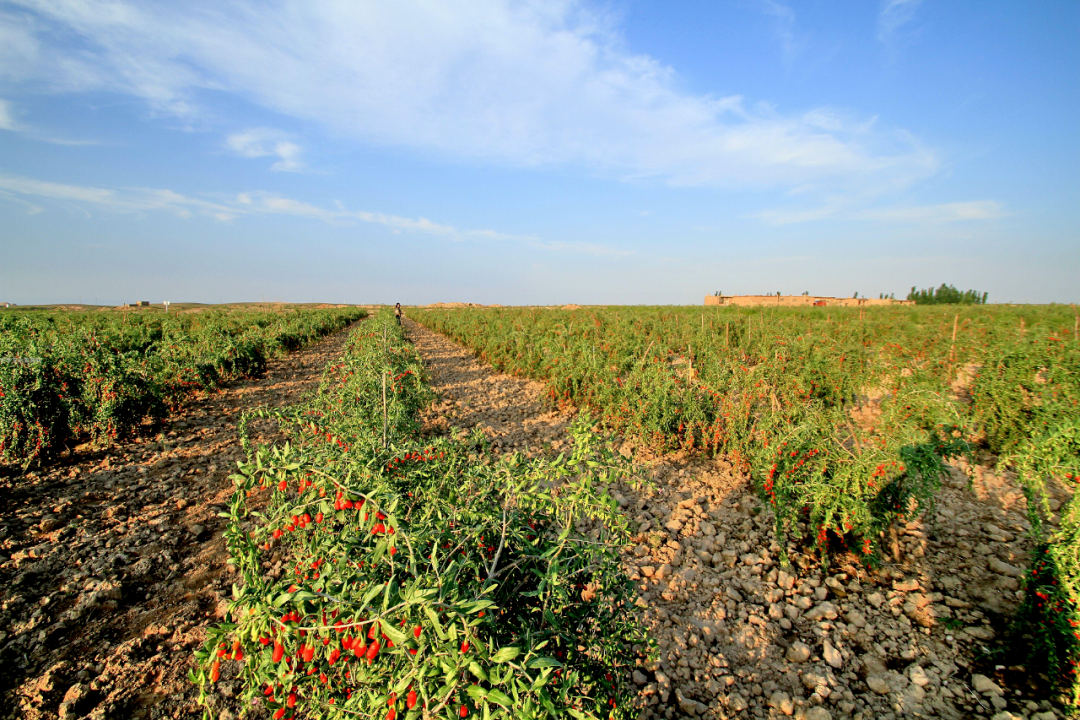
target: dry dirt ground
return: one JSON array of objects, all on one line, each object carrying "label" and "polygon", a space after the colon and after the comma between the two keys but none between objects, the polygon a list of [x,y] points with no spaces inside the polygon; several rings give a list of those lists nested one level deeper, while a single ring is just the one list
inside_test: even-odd
[{"label": "dry dirt ground", "polygon": [[[623,487],[617,499],[639,530],[623,561],[641,591],[638,602],[661,648],[658,665],[634,673],[648,717],[768,718],[892,720],[903,717],[1049,720],[1063,715],[1021,666],[995,666],[984,656],[1018,602],[1019,579],[1027,560],[1023,496],[1012,479],[982,467],[955,467],[931,515],[909,523],[885,542],[898,559],[872,571],[842,555],[826,572],[814,558],[789,545],[790,565],[782,568],[770,514],[738,473],[726,461],[673,455],[645,462],[641,470],[652,480],[652,488],[637,492]],[[551,410],[543,400],[543,384],[497,373],[460,345],[407,320],[408,333],[423,357],[441,400],[425,415],[428,431],[451,433],[481,427],[497,451],[549,452],[561,448],[572,414]]]},{"label": "dry dirt ground", "polygon": [[[216,514],[224,509],[233,488],[227,476],[243,456],[236,425],[242,411],[262,405],[279,406],[296,403],[317,388],[324,366],[342,353],[347,329],[312,346],[270,363],[264,377],[235,383],[195,401],[171,420],[161,439],[135,442],[101,452],[80,452],[54,466],[23,474],[16,468],[0,468],[0,654],[0,718],[149,718],[194,716],[197,712],[187,675],[193,652],[204,640],[206,626],[221,619],[233,582],[221,534],[225,521]],[[271,440],[272,427],[254,427],[255,440]],[[218,716],[226,720],[234,714],[226,708]],[[225,682],[221,690],[228,696],[231,686]]]}]

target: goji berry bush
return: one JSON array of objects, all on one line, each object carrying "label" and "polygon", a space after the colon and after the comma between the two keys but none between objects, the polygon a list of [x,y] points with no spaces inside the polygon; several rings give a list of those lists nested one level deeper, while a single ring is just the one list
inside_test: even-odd
[{"label": "goji berry bush", "polygon": [[194,392],[213,388],[225,381],[261,373],[268,358],[300,346],[339,329],[366,314],[364,310],[353,308],[328,310],[250,311],[210,311],[195,315],[133,314],[50,311],[6,311],[0,315],[0,460],[24,463],[47,460],[75,442],[88,439],[100,446],[135,435],[145,423],[150,429]]},{"label": "goji berry bush", "polygon": [[1026,664],[1033,672],[1045,672],[1064,691],[1074,710],[1080,710],[1080,498],[1075,494],[1061,510],[1057,524],[1048,521],[1053,519],[1047,489],[1047,478],[1061,478],[1073,491],[1080,480],[1080,422],[1073,418],[1022,442],[1011,458],[1023,482],[1028,502],[1028,513],[1037,545],[1024,585],[1025,597],[1013,621],[1012,637],[1027,648]]},{"label": "goji berry bush", "polygon": [[748,473],[776,516],[778,534],[798,534],[824,550],[839,543],[874,561],[888,526],[931,505],[950,458],[980,447],[1000,456],[999,466],[1016,468],[1027,493],[1039,551],[1024,588],[1028,598],[1017,618],[1018,640],[1031,643],[1033,664],[1047,667],[1080,699],[1075,670],[1080,658],[1080,509],[1073,503],[1062,511],[1058,527],[1047,526],[1046,481],[1052,477],[1074,487],[1080,466],[1080,318],[1067,306],[983,306],[948,309],[933,307],[864,309],[701,308],[487,309],[409,309],[412,318],[464,344],[498,368],[546,382],[551,400],[590,408],[609,427],[650,448],[724,454]]},{"label": "goji berry bush", "polygon": [[209,688],[226,672],[242,680],[242,704],[272,718],[602,718],[631,716],[632,668],[649,661],[652,649],[635,612],[633,587],[619,562],[619,550],[630,539],[626,524],[605,486],[630,480],[623,460],[597,440],[586,417],[573,428],[573,452],[554,460],[491,459],[481,434],[464,441],[423,438],[417,412],[433,400],[419,358],[387,311],[354,330],[341,363],[327,369],[319,395],[308,405],[258,416],[278,421],[288,440],[273,446],[251,447],[237,475],[226,538],[232,562],[242,573],[225,623],[212,630],[192,675],[207,702]]},{"label": "goji berry bush", "polygon": [[[912,309],[886,317],[849,311],[652,308],[607,308],[570,311],[531,309],[410,310],[410,317],[475,349],[481,357],[506,370],[545,381],[553,402],[570,402],[593,410],[606,426],[656,451],[683,450],[726,455],[754,478],[765,500],[773,507],[779,535],[803,535],[822,546],[831,539],[871,558],[877,554],[879,535],[897,519],[908,516],[930,502],[946,470],[945,458],[968,451],[959,407],[947,400],[944,361],[936,347],[925,344],[917,351],[881,339],[894,330],[919,331],[932,323],[928,311]],[[850,409],[869,402],[868,394],[876,394],[873,424],[853,422]],[[971,349],[966,342],[953,363],[965,362]]]}]

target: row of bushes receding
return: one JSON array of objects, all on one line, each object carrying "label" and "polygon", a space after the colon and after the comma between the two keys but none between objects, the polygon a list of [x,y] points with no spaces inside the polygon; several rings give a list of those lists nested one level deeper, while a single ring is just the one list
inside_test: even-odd
[{"label": "row of bushes receding", "polygon": [[[1080,421],[1080,355],[1075,318],[1068,308],[974,308],[957,311],[929,308],[843,310],[615,308],[568,311],[529,309],[411,309],[417,320],[465,344],[499,368],[546,382],[552,402],[569,402],[594,410],[608,426],[660,451],[677,449],[724,454],[746,468],[776,515],[780,535],[803,522],[807,539],[823,548],[832,536],[873,563],[878,558],[880,534],[890,523],[931,503],[950,456],[966,454],[974,443],[1002,457],[1000,463],[1019,467],[1033,513],[1046,513],[1044,480],[1051,477],[1075,488],[1080,467],[1075,437]],[[1033,519],[1039,553],[1027,584],[1027,600],[1018,618],[1018,639],[1031,643],[1030,666],[1044,668],[1076,693],[1075,668],[1080,659],[1080,510],[1068,505],[1057,528]]]},{"label": "row of bushes receding", "polygon": [[[319,394],[309,405],[259,416],[277,418],[288,440],[271,447],[252,447],[237,476],[226,537],[232,561],[242,573],[226,623],[212,630],[192,677],[209,706],[212,686],[220,677],[240,678],[242,704],[274,718],[590,718],[631,717],[632,670],[649,659],[650,646],[635,616],[633,586],[620,565],[619,549],[630,537],[615,502],[600,487],[622,476],[622,465],[609,449],[599,448],[586,421],[575,428],[572,454],[554,461],[492,460],[484,454],[482,435],[465,442],[425,439],[419,434],[418,411],[432,400],[419,358],[387,312],[355,329],[342,362],[329,368]],[[279,576],[266,573],[276,564],[285,568]]]},{"label": "row of bushes receding", "polygon": [[285,312],[215,312],[163,318],[159,316],[88,315],[80,313],[13,313],[0,316],[0,460],[25,463],[48,459],[83,438],[102,445],[132,436],[144,425],[154,426],[194,391],[212,388],[227,380],[260,374],[269,358],[337,330],[366,314],[364,310],[352,308],[341,310],[296,310]]}]

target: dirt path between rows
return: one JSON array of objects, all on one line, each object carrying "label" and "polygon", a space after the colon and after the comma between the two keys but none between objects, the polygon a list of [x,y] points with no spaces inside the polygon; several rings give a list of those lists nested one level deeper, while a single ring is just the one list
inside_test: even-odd
[{"label": "dirt path between rows", "polygon": [[439,400],[424,412],[425,432],[457,434],[478,429],[487,436],[495,453],[519,451],[529,455],[563,448],[566,442],[566,428],[573,419],[574,413],[554,411],[543,402],[543,384],[498,373],[478,361],[472,352],[439,334],[432,332],[410,320],[404,319],[409,339],[417,347],[431,376],[431,384],[439,395]]},{"label": "dirt path between rows", "polygon": [[[623,560],[638,587],[647,622],[661,647],[659,664],[634,672],[647,718],[699,717],[891,720],[914,717],[1050,720],[1064,716],[1022,667],[997,667],[982,657],[1017,604],[1019,581],[1028,558],[1023,496],[1010,477],[976,466],[970,483],[961,464],[942,488],[932,517],[906,523],[887,544],[901,559],[872,571],[847,554],[825,571],[815,559],[789,544],[790,566],[782,566],[771,515],[737,472],[724,460],[674,455],[645,462],[643,469],[655,486],[640,492],[622,487],[616,498],[639,530]],[[561,449],[572,413],[553,411],[544,398],[544,384],[497,373],[465,348],[406,319],[408,334],[422,355],[440,400],[424,415],[428,432],[457,434],[478,427],[492,440],[494,450],[536,454]]]},{"label": "dirt path between rows", "polygon": [[[199,399],[172,418],[162,439],[130,443],[98,453],[83,453],[56,466],[24,475],[5,467],[0,484],[0,610],[0,717],[37,719],[189,717],[197,713],[194,689],[187,680],[193,652],[204,640],[206,626],[222,619],[233,580],[221,534],[225,521],[216,514],[225,509],[233,487],[227,477],[243,457],[236,424],[243,411],[262,405],[277,407],[294,404],[317,389],[324,366],[342,354],[348,328],[308,348],[271,362],[264,377],[237,382]],[[273,438],[272,426],[254,426],[253,439],[264,442]],[[224,682],[219,691],[228,697],[237,689]],[[228,720],[235,714],[226,708],[218,717]]]}]

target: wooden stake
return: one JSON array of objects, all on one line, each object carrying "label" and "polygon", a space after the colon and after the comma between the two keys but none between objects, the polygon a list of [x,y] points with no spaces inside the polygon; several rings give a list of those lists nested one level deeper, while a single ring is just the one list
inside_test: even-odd
[{"label": "wooden stake", "polygon": [[950,363],[954,363],[954,359],[955,341],[957,332],[958,322],[958,313],[954,317],[954,323],[952,333],[951,345],[950,352]]},{"label": "wooden stake", "polygon": [[381,376],[382,382],[382,394],[383,416],[383,428],[382,437],[383,447],[386,448],[387,422],[387,410],[386,387],[386,372],[384,371]]},{"label": "wooden stake", "polygon": [[1023,317],[1021,317],[1020,322],[1020,332],[1021,336],[1023,336],[1025,332],[1025,322]]},{"label": "wooden stake", "polygon": [[730,322],[725,322],[725,347],[729,347],[730,343],[729,341],[730,333]]},{"label": "wooden stake", "polygon": [[653,343],[651,339],[648,345],[639,364],[639,369],[644,366],[647,359],[648,353]]},{"label": "wooden stake", "polygon": [[1077,314],[1075,303],[1070,305],[1074,311],[1074,315],[1075,319],[1074,324],[1074,341],[1080,342],[1080,314]]}]

